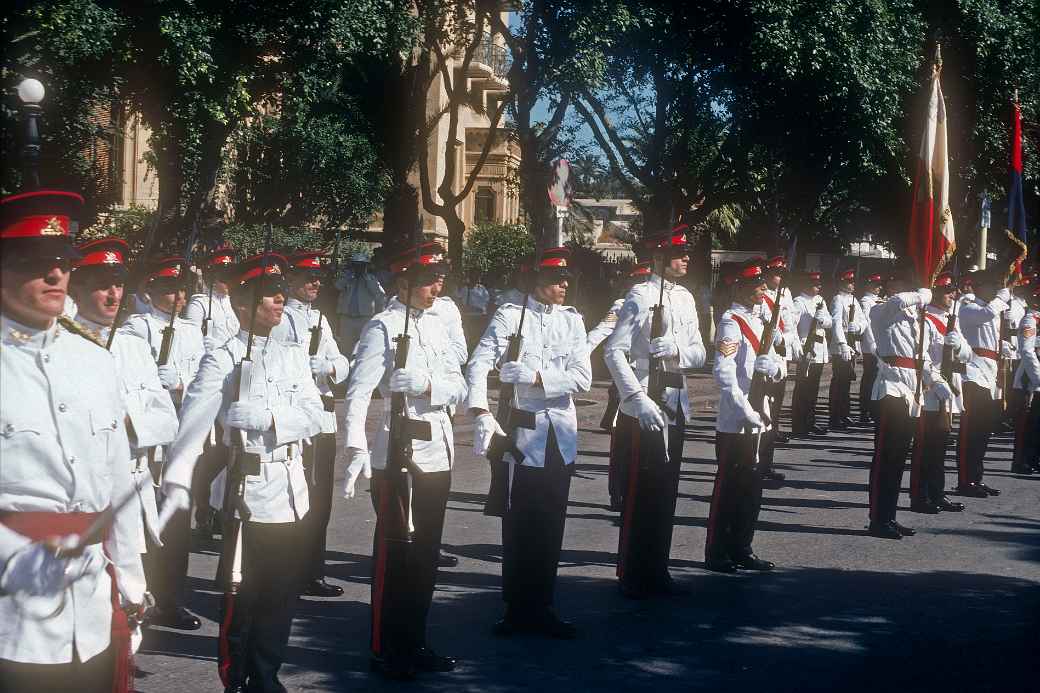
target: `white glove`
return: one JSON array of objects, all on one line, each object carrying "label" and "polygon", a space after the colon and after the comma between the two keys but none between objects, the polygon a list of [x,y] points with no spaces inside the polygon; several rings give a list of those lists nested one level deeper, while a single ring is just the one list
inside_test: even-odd
[{"label": "white glove", "polygon": [[324,377],[331,376],[334,370],[334,366],[328,358],[316,355],[310,357],[310,368],[313,375],[317,377]]},{"label": "white glove", "polygon": [[788,357],[788,361],[797,362],[801,360],[803,354],[802,351],[802,341],[796,339],[791,342]]},{"label": "white glove", "polygon": [[932,389],[934,394],[940,402],[947,402],[953,400],[953,392],[947,383],[943,381],[937,381],[933,383]]},{"label": "white glove", "polygon": [[159,378],[163,387],[168,390],[176,389],[180,383],[180,379],[175,367],[170,364],[165,364],[157,367]]},{"label": "white glove", "polygon": [[206,353],[210,353],[218,349],[223,345],[223,341],[212,335],[208,335],[204,337],[204,347]]},{"label": "white glove", "polygon": [[430,386],[430,381],[428,376],[424,373],[418,371],[401,368],[394,371],[390,377],[389,386],[392,392],[404,393],[411,396],[421,396],[425,394]]},{"label": "white glove", "polygon": [[537,379],[537,372],[519,361],[514,361],[503,364],[499,377],[501,382],[517,384],[525,384],[532,385],[536,383]]},{"label": "white glove", "polygon": [[814,319],[818,321],[825,321],[829,314],[825,307],[822,305],[820,305],[815,314]]},{"label": "white glove", "polygon": [[273,424],[272,412],[262,403],[244,402],[234,402],[229,407],[225,421],[225,427],[248,431],[265,431],[271,428]]},{"label": "white glove", "polygon": [[776,329],[773,334],[773,346],[779,346],[783,345],[785,341],[783,332],[778,329]]},{"label": "white glove", "polygon": [[635,403],[636,415],[643,430],[652,431],[659,431],[664,428],[665,422],[663,414],[659,406],[644,393],[642,393],[637,396]]},{"label": "white glove", "polygon": [[746,427],[765,429],[765,423],[762,417],[751,405],[749,401],[745,400],[742,410]]},{"label": "white glove", "polygon": [[852,347],[847,344],[839,344],[839,356],[843,361],[850,362],[853,358],[854,353]]},{"label": "white glove", "polygon": [[355,448],[347,448],[351,455],[351,461],[347,469],[345,476],[344,498],[351,499],[355,497],[355,488],[358,478],[363,475],[366,479],[370,479],[372,475],[371,467],[370,454],[366,451]]},{"label": "white glove", "polygon": [[504,436],[505,432],[491,413],[486,412],[477,416],[474,423],[473,444],[474,451],[478,456],[482,456],[486,455],[494,435],[498,434]]},{"label": "white glove", "polygon": [[768,378],[773,378],[779,373],[780,367],[777,359],[772,356],[767,354],[756,357],[754,364],[754,371],[760,373]]},{"label": "white glove", "polygon": [[931,302],[932,298],[932,291],[927,288],[921,288],[916,291],[916,293],[919,298],[919,305],[926,305]]},{"label": "white glove", "polygon": [[959,349],[962,343],[961,333],[954,331],[947,333],[943,341],[944,345],[952,347],[955,351]]},{"label": "white glove", "polygon": [[38,541],[13,554],[7,562],[3,573],[0,577],[0,591],[9,594],[17,593],[32,596],[54,595],[64,590],[66,568],[65,561],[56,557],[53,552]]},{"label": "white glove", "polygon": [[1002,341],[1000,350],[1002,358],[1008,360],[1013,360],[1017,357],[1015,348],[1013,346],[1009,341]]},{"label": "white glove", "polygon": [[673,358],[679,355],[678,347],[673,338],[669,336],[662,336],[652,340],[650,344],[650,355],[655,358]]},{"label": "white glove", "polygon": [[996,293],[996,298],[1004,302],[1009,304],[1011,299],[1011,294],[1010,289],[1006,288],[1002,288]]},{"label": "white glove", "polygon": [[164,484],[162,491],[163,499],[157,522],[156,534],[160,535],[170,520],[174,517],[177,512],[190,510],[191,500],[189,490],[181,486],[173,484]]}]

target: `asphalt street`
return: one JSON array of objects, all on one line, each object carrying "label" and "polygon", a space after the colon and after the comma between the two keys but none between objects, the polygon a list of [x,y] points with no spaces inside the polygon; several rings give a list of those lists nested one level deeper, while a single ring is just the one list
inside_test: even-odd
[{"label": "asphalt street", "polygon": [[[606,503],[609,436],[598,428],[606,397],[606,383],[598,382],[579,402],[580,452],[572,485],[557,596],[557,610],[581,628],[580,638],[572,643],[530,638],[497,639],[490,632],[500,614],[500,522],[481,513],[489,476],[486,462],[471,453],[471,425],[457,417],[455,465],[444,538],[446,550],[460,558],[458,567],[441,571],[430,620],[429,642],[436,651],[458,657],[461,665],[451,674],[430,674],[411,684],[387,684],[368,672],[370,557],[374,518],[365,480],[355,500],[341,498],[343,464],[338,465],[336,496],[329,536],[329,579],[347,590],[341,599],[301,599],[282,681],[292,691],[541,691],[645,690],[826,691],[1040,691],[1040,478],[1010,475],[1010,436],[996,438],[987,461],[986,482],[1004,492],[992,499],[965,499],[967,512],[929,516],[909,513],[905,473],[898,520],[919,530],[917,536],[896,541],[866,536],[868,468],[873,450],[873,431],[865,427],[823,438],[795,440],[777,450],[776,467],[788,476],[782,488],[766,488],[755,545],[758,555],[778,563],[775,573],[720,575],[703,570],[705,527],[715,470],[713,385],[710,375],[696,375],[690,385],[698,413],[688,427],[672,553],[672,575],[690,591],[688,595],[634,602],[620,596],[614,576],[618,529]],[[221,690],[216,665],[219,593],[213,585],[218,545],[206,542],[192,551],[187,605],[204,620],[201,631],[185,633],[158,628],[149,631],[138,659],[137,689],[145,693]],[[947,457],[947,483],[955,482],[953,449]],[[821,411],[826,405],[826,381],[821,388]]]}]

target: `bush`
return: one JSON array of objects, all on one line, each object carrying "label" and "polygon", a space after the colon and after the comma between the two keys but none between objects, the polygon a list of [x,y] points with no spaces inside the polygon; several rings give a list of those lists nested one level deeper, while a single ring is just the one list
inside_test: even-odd
[{"label": "bush", "polygon": [[482,279],[486,285],[500,289],[508,284],[509,278],[515,271],[521,259],[535,250],[535,240],[523,224],[480,224],[470,232],[463,254],[463,270],[466,277]]}]

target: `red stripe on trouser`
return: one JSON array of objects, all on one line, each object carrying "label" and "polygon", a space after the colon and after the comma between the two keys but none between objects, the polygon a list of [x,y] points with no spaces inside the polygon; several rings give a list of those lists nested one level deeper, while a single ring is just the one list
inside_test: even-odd
[{"label": "red stripe on trouser", "polygon": [[872,522],[877,521],[876,513],[877,511],[877,498],[879,490],[885,433],[888,421],[887,407],[880,407],[880,421],[875,446],[875,453],[872,462],[870,485],[869,518]]},{"label": "red stripe on trouser", "polygon": [[918,423],[911,460],[910,479],[910,494],[911,502],[921,499],[920,490],[923,471],[923,458],[925,438],[925,416],[923,411],[918,419]]},{"label": "red stripe on trouser", "polygon": [[965,487],[969,485],[970,481],[967,465],[967,431],[971,416],[966,407],[960,418],[960,427],[958,433],[958,483],[960,487]]},{"label": "red stripe on trouser", "polygon": [[[230,647],[228,635],[233,616],[235,599],[233,594],[227,593],[224,595],[225,605],[225,613],[224,618],[220,626],[218,637],[218,671],[221,682],[226,687],[230,686],[229,676],[231,664]],[[241,526],[238,531],[242,531]]]},{"label": "red stripe on trouser", "polygon": [[[706,531],[706,554],[712,557],[717,527],[720,502],[719,499],[724,482],[726,463],[721,459],[717,459],[717,472],[712,497],[709,508],[709,514]],[[728,446],[727,447],[727,453],[729,453]]]},{"label": "red stripe on trouser", "polygon": [[376,543],[375,569],[372,602],[372,634],[371,649],[374,654],[382,655],[382,645],[381,641],[382,631],[383,594],[385,586],[387,551],[385,536],[385,529],[380,519],[385,517],[387,500],[387,486],[381,479],[379,491],[379,510],[377,514]]},{"label": "red stripe on trouser", "polygon": [[629,476],[624,505],[623,522],[620,534],[620,547],[616,574],[618,578],[624,578],[624,566],[629,554],[631,534],[631,528],[635,511],[637,493],[636,490],[638,477],[641,429],[637,420],[630,419],[627,423],[633,430],[629,466]]}]

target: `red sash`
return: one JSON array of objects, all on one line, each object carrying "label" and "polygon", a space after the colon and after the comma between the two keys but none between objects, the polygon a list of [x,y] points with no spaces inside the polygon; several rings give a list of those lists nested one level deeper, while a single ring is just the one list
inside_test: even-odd
[{"label": "red sash", "polygon": [[[776,310],[776,303],[768,294],[764,294],[763,297],[764,300],[772,312]],[[781,316],[778,325],[781,332],[785,331],[784,322]]]},{"label": "red sash", "polygon": [[731,317],[737,324],[743,335],[751,345],[756,354],[758,353],[760,346],[760,339],[743,319],[731,312]]},{"label": "red sash", "polygon": [[999,359],[999,355],[997,351],[980,347],[972,347],[975,354],[981,357],[996,361]]},{"label": "red sash", "polygon": [[946,328],[946,323],[936,316],[930,313],[926,312],[925,316],[933,325],[940,335],[945,336],[947,331]]}]

